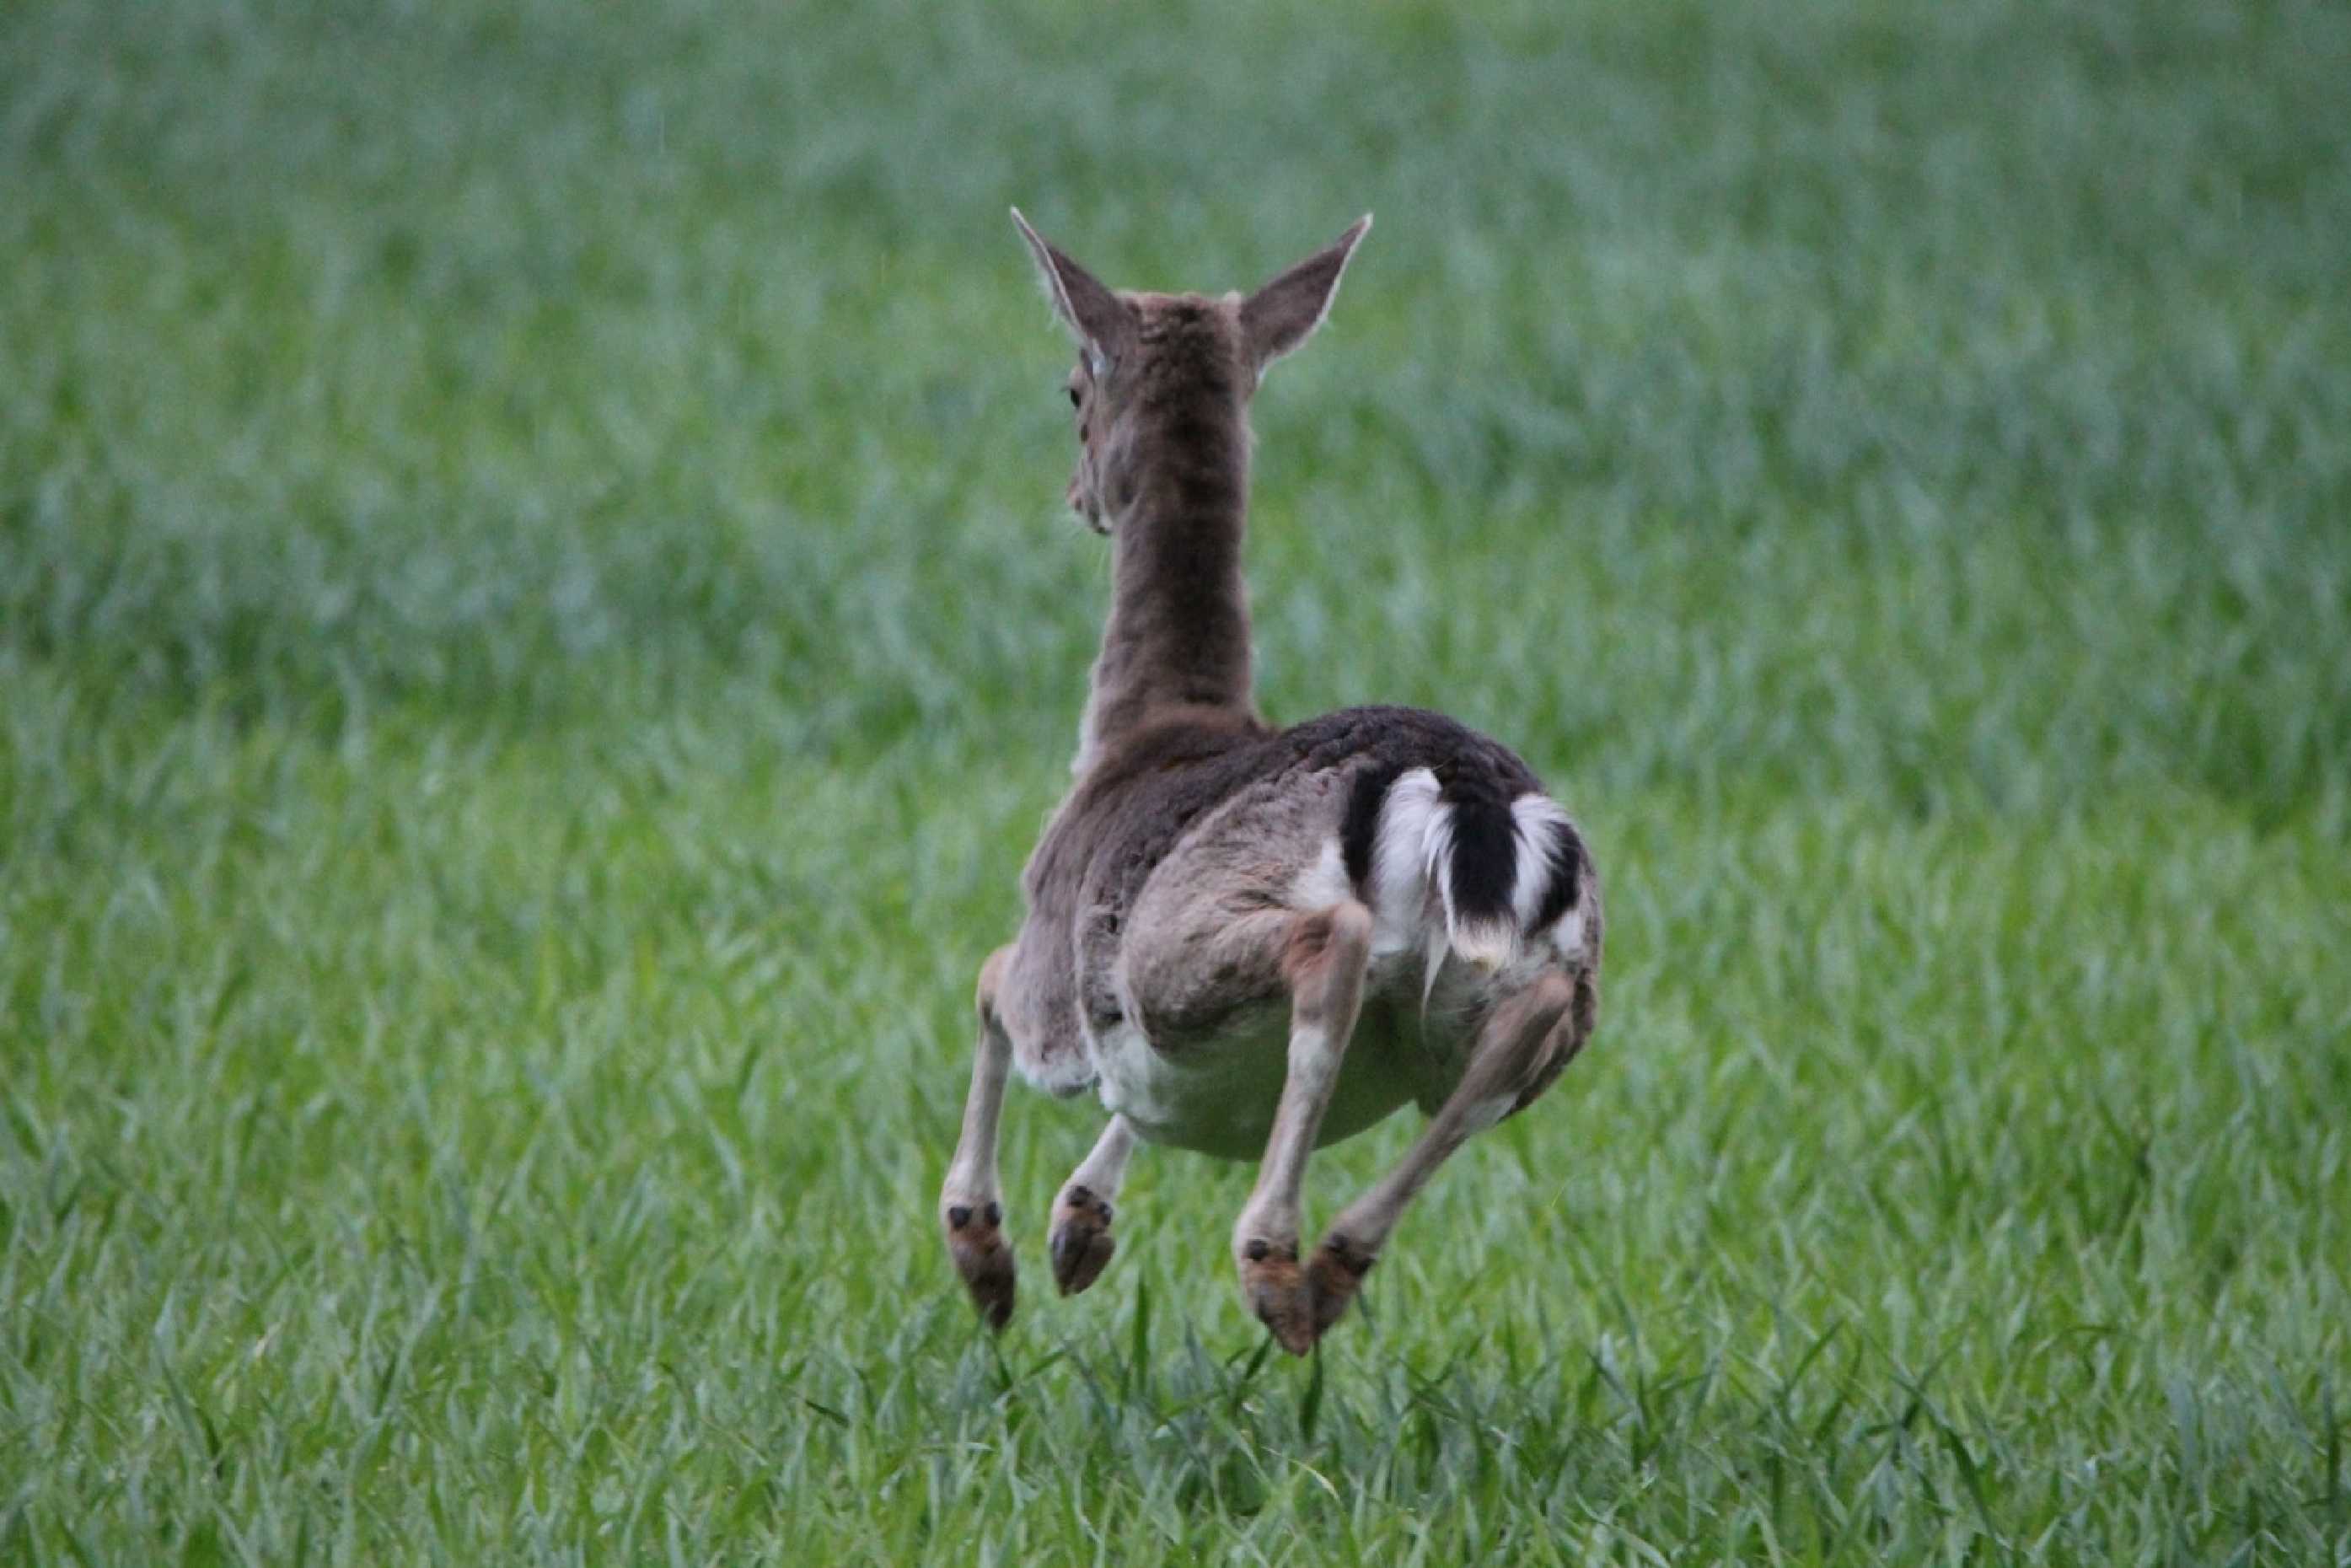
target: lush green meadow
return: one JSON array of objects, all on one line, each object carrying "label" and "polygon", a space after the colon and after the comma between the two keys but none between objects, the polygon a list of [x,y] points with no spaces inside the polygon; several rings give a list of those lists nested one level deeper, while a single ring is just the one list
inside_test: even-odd
[{"label": "lush green meadow", "polygon": [[[2351,1558],[2351,15],[2342,4],[1378,4],[1006,7],[17,0],[0,9],[0,1563],[2344,1563]],[[1466,1150],[1405,1222],[1356,1316],[1308,1364],[1267,1355],[1225,1260],[1248,1169],[1145,1150],[1120,1209],[1121,1254],[1091,1295],[1051,1296],[1044,1209],[1098,1113],[1018,1094],[1005,1149],[1022,1313],[991,1345],[946,1267],[931,1209],[965,1085],[972,971],[1017,919],[1017,869],[1065,775],[1107,558],[1057,507],[1068,464],[1064,359],[1003,211],[1014,202],[1117,283],[1247,285],[1376,211],[1329,329],[1263,392],[1251,555],[1266,707],[1280,717],[1367,699],[1439,705],[1513,741],[1577,813],[1603,863],[1612,919],[1600,1036],[1547,1101]],[[1323,1215],[1404,1146],[1406,1117],[1317,1161]]]}]

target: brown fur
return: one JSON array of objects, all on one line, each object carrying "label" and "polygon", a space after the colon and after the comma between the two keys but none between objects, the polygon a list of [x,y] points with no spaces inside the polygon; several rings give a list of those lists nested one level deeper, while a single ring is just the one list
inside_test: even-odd
[{"label": "brown fur", "polygon": [[1234,306],[1196,298],[1134,297],[1131,349],[1102,380],[1086,375],[1081,422],[1087,438],[1092,500],[1103,517],[1115,517],[1113,604],[1091,683],[1082,745],[1093,756],[1145,727],[1186,710],[1193,720],[1249,734],[1263,727],[1252,699],[1251,633],[1242,567],[1249,448],[1239,374],[1240,330]]},{"label": "brown fur", "polygon": [[[1120,737],[1076,781],[1040,838],[1023,876],[1029,910],[1014,958],[1007,1005],[1020,1009],[1008,1019],[1025,1074],[1061,1092],[1074,1093],[1092,1082],[1084,1036],[1118,1023],[1116,999],[1100,984],[1081,998],[1079,973],[1106,978],[1144,882],[1186,833],[1245,791],[1282,798],[1322,778],[1335,801],[1359,771],[1430,762],[1482,768],[1520,790],[1541,788],[1534,772],[1508,749],[1440,715],[1421,710],[1374,706],[1337,711],[1275,733],[1257,722],[1195,708],[1179,709]],[[1163,1027],[1176,1037],[1210,1028],[1232,1004],[1232,988],[1216,983],[1213,967],[1197,974],[1198,1008],[1172,1005],[1188,986],[1182,974],[1136,988],[1172,1002],[1152,1017],[1155,1038]],[[1255,995],[1277,994],[1270,968]],[[1249,883],[1240,882],[1234,896],[1246,899]]]},{"label": "brown fur", "polygon": [[[1510,750],[1440,715],[1401,708],[1345,709],[1276,733],[1253,699],[1249,611],[1242,570],[1249,464],[1247,406],[1267,367],[1319,327],[1367,219],[1250,297],[1113,293],[1015,215],[1056,310],[1081,345],[1070,384],[1080,456],[1068,490],[1073,508],[1113,540],[1113,601],[1089,688],[1072,785],[1041,837],[1022,876],[1029,908],[1018,941],[983,973],[980,1055],[940,1211],[958,1268],[988,1320],[999,1327],[1013,1303],[1010,1249],[998,1232],[994,1138],[1007,1058],[1045,1088],[1075,1093],[1117,1063],[1102,1082],[1112,1124],[1057,1202],[1052,1249],[1057,1284],[1082,1291],[1112,1256],[1111,1200],[1137,1136],[1236,1155],[1252,1135],[1265,1149],[1257,1186],[1235,1228],[1235,1258],[1248,1299],[1286,1349],[1301,1353],[1344,1311],[1409,1196],[1463,1139],[1541,1093],[1594,1025],[1601,925],[1597,881],[1579,836],[1564,830],[1553,896],[1580,911],[1582,944],[1487,960],[1476,975],[1405,997],[1390,959],[1374,974],[1372,915],[1356,863],[1384,792],[1409,768],[1499,812],[1541,784]],[[1324,1134],[1344,1135],[1416,1097],[1435,1117],[1407,1158],[1353,1207],[1304,1267],[1298,1243],[1303,1166]],[[1261,1074],[1280,1071],[1278,1105]],[[1498,863],[1507,894],[1510,850]]]}]

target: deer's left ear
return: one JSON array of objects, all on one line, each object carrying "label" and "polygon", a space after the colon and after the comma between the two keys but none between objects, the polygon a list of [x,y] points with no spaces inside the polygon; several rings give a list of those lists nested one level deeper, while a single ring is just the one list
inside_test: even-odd
[{"label": "deer's left ear", "polygon": [[1248,298],[1241,306],[1241,322],[1249,353],[1259,374],[1270,362],[1301,346],[1326,318],[1352,253],[1373,222],[1368,213],[1347,229],[1333,244],[1281,273]]},{"label": "deer's left ear", "polygon": [[1131,308],[1084,268],[1038,234],[1015,206],[1010,214],[1029,247],[1053,309],[1086,350],[1094,375],[1104,375],[1110,362],[1122,356],[1134,325]]}]

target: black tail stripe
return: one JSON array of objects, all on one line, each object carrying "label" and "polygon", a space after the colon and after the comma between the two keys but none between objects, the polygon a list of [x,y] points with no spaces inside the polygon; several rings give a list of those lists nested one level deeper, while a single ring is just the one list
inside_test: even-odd
[{"label": "black tail stripe", "polygon": [[1495,781],[1456,775],[1444,785],[1444,797],[1452,809],[1451,895],[1456,917],[1486,919],[1510,914],[1515,860],[1516,826],[1508,802]]},{"label": "black tail stripe", "polygon": [[[1458,915],[1475,918],[1503,916],[1511,913],[1518,838],[1504,781],[1455,767],[1440,768],[1440,797],[1452,810],[1451,896]],[[1343,818],[1341,841],[1343,864],[1353,885],[1360,892],[1369,889],[1382,812],[1392,788],[1408,767],[1400,761],[1368,767],[1354,778]],[[1579,904],[1584,849],[1573,827],[1563,823],[1551,841],[1544,873],[1544,894],[1527,934],[1543,931]]]},{"label": "black tail stripe", "polygon": [[1387,763],[1368,768],[1357,775],[1349,797],[1343,821],[1341,838],[1343,863],[1352,883],[1359,893],[1369,888],[1382,809],[1390,789],[1406,768],[1403,763]]}]

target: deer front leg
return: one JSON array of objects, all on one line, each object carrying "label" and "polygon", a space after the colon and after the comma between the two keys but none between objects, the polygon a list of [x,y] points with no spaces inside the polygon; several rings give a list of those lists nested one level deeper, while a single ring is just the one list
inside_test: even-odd
[{"label": "deer front leg", "polygon": [[1474,1134],[1496,1124],[1545,1087],[1590,1031],[1589,1009],[1573,1008],[1577,989],[1566,976],[1554,970],[1504,1003],[1487,1022],[1474,1046],[1462,1079],[1403,1159],[1335,1219],[1305,1270],[1313,1302],[1313,1333],[1317,1338],[1343,1314],[1407,1205],[1440,1165]]},{"label": "deer front leg", "polygon": [[947,1170],[941,1195],[940,1215],[951,1257],[985,1322],[1000,1332],[1010,1320],[1015,1304],[1016,1270],[1011,1246],[1003,1235],[997,1159],[998,1124],[1012,1054],[1011,1042],[996,1012],[996,988],[1012,950],[1008,946],[993,953],[981,967],[977,999],[980,1030],[958,1145]]},{"label": "deer front leg", "polygon": [[1350,899],[1298,918],[1289,931],[1280,966],[1293,1001],[1284,1086],[1257,1183],[1235,1226],[1234,1250],[1245,1298],[1286,1351],[1303,1355],[1317,1337],[1312,1293],[1298,1260],[1301,1194],[1305,1166],[1335,1084],[1359,1009],[1373,928],[1372,915],[1362,903]]},{"label": "deer front leg", "polygon": [[1091,1152],[1072,1174],[1057,1198],[1050,1247],[1057,1286],[1063,1296],[1082,1292],[1096,1280],[1116,1249],[1111,1232],[1113,1208],[1137,1135],[1123,1116],[1114,1114]]}]

